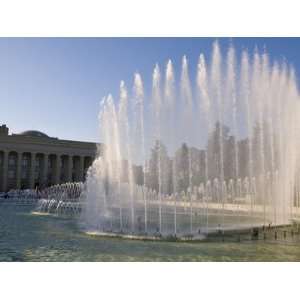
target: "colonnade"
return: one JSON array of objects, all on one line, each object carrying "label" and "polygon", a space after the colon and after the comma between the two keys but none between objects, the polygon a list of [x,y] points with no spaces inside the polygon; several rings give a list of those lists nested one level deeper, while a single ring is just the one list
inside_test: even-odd
[{"label": "colonnade", "polygon": [[93,159],[91,156],[66,154],[31,152],[23,152],[2,150],[0,153],[0,191],[7,191],[11,189],[23,189],[27,188],[32,189],[36,187],[45,187],[50,185],[63,183],[65,182],[84,181],[86,172],[88,168],[92,163]]}]

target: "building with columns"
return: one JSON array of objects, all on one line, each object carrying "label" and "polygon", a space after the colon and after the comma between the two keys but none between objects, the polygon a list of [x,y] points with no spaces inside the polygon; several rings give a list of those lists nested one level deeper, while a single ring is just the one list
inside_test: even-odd
[{"label": "building with columns", "polygon": [[67,182],[76,182],[83,181],[87,170],[94,160],[99,145],[95,143],[75,141],[63,140],[56,138],[50,137],[43,133],[38,131],[26,131],[19,134],[9,134],[9,129],[5,124],[0,127],[0,192],[5,192],[14,189],[24,189],[49,186]]}]

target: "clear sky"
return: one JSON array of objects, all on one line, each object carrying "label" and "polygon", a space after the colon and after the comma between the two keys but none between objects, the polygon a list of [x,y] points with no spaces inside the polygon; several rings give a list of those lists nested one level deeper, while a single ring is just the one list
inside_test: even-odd
[{"label": "clear sky", "polygon": [[[196,66],[199,55],[202,51],[210,60],[212,42],[216,39],[208,38],[58,38],[0,38],[0,123],[7,124],[13,133],[31,129],[40,130],[51,136],[67,139],[87,141],[99,141],[98,134],[98,122],[97,118],[100,99],[111,92],[117,99],[120,80],[125,80],[127,87],[131,89],[134,72],[140,71],[147,90],[151,84],[151,76],[154,65],[158,63],[164,67],[168,58],[171,58],[178,76],[182,57],[185,53],[189,61],[191,80],[195,79]],[[281,60],[285,59],[295,67],[297,76],[300,70],[300,38],[223,38],[219,40],[223,52],[227,49],[231,40],[239,54],[241,49],[248,49],[251,53],[256,45],[261,51],[265,46],[271,59]]]}]

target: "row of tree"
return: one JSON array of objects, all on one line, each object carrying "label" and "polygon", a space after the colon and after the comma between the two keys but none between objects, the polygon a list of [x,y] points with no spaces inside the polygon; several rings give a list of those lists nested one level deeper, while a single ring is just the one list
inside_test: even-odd
[{"label": "row of tree", "polygon": [[[145,184],[147,187],[163,193],[169,194],[175,191],[186,191],[189,187],[198,186],[203,182],[217,178],[226,180],[246,177],[259,175],[264,170],[266,172],[276,168],[278,161],[278,146],[276,136],[271,137],[266,123],[262,129],[257,123],[253,129],[252,142],[250,147],[248,138],[238,140],[232,135],[230,135],[230,129],[224,125],[222,126],[217,122],[208,139],[206,149],[198,149],[194,147],[190,147],[184,142],[176,152],[173,158],[169,157],[167,149],[162,141],[156,141],[151,151],[149,160],[147,161],[146,174],[142,176],[145,180]],[[223,159],[221,159],[221,149],[223,149]],[[144,184],[143,180],[139,180],[139,184]],[[251,156],[248,150],[251,148]]]}]

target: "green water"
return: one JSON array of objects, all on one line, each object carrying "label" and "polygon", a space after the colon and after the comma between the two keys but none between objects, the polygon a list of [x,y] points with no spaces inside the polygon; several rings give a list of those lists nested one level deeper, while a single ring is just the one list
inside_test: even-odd
[{"label": "green water", "polygon": [[114,238],[94,237],[79,231],[76,220],[66,219],[48,215],[35,215],[31,213],[31,207],[25,207],[9,205],[0,205],[0,261],[300,261],[300,235],[284,238],[280,235],[277,241],[271,238],[266,240],[251,241],[247,236],[243,237],[241,242],[237,242],[234,237],[226,237],[224,243],[217,238],[212,241],[192,243],[186,242],[146,241],[122,240]]}]

